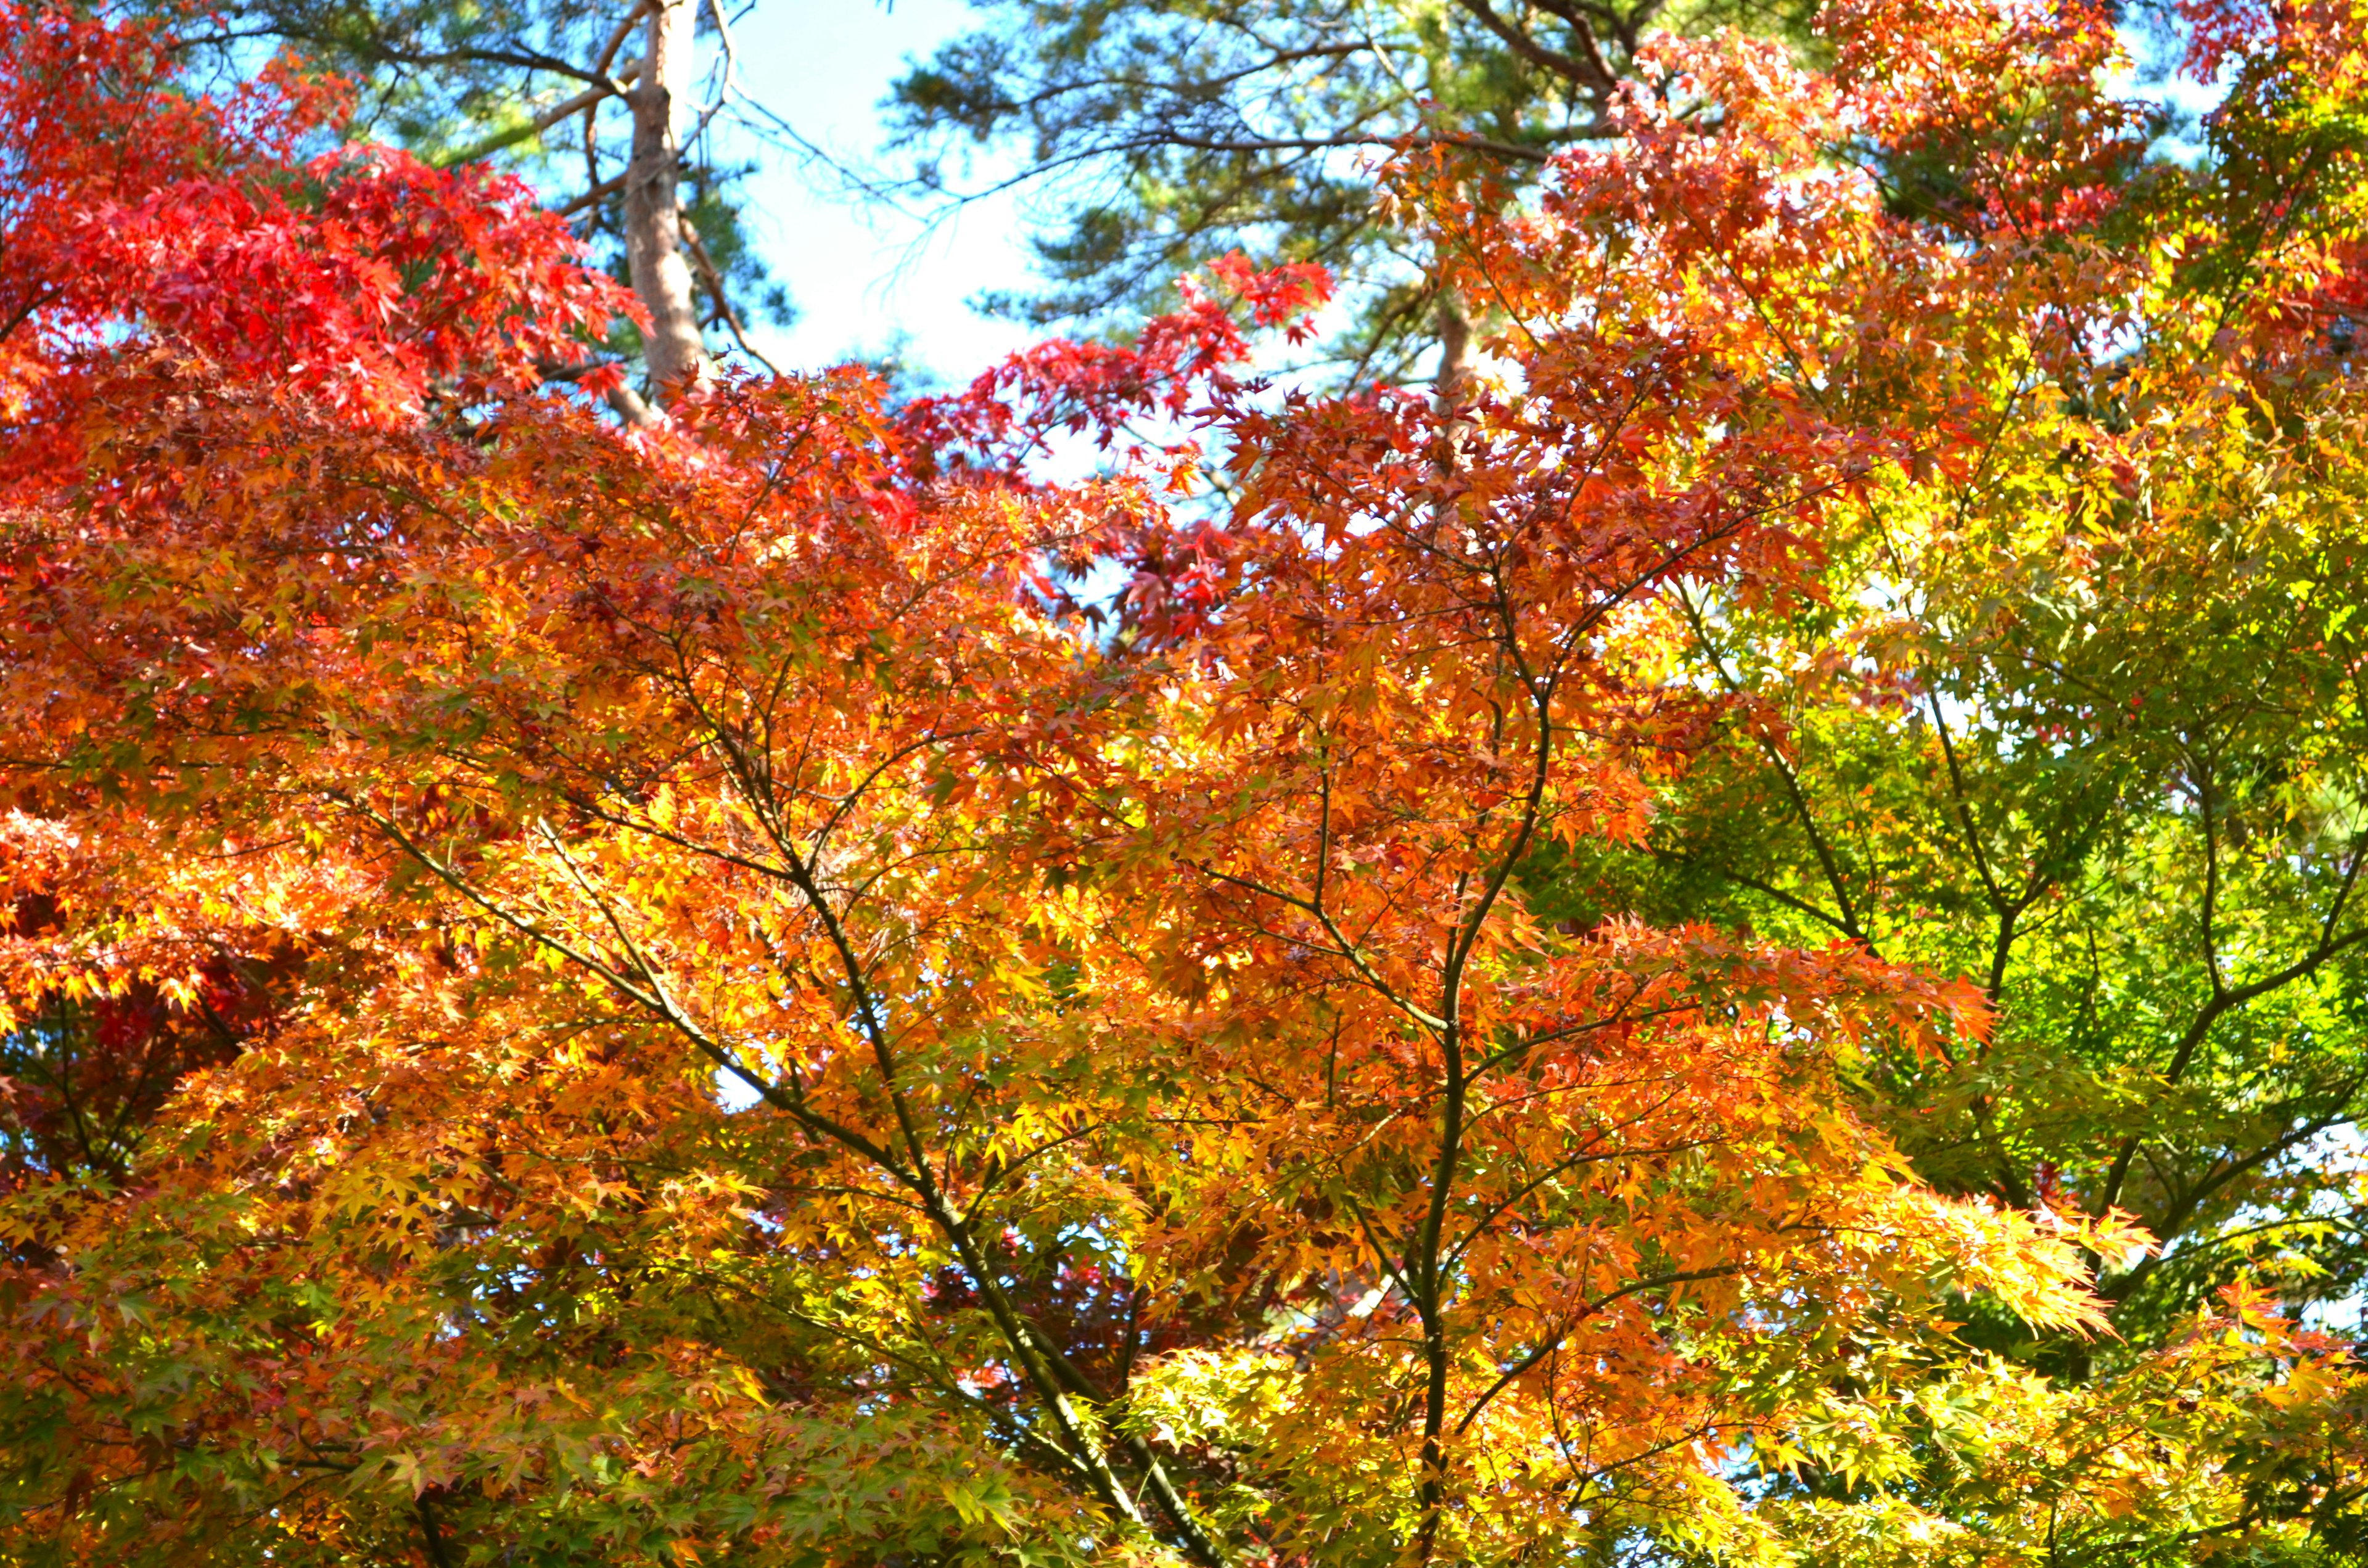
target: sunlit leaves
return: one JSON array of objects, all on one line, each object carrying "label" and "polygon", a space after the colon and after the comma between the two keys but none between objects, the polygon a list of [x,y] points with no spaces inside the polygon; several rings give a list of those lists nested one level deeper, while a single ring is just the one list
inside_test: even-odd
[{"label": "sunlit leaves", "polygon": [[[1116,1560],[1374,1563],[1662,1552],[1935,1562],[1974,1538],[2036,1551],[2044,1510],[2146,1542],[2295,1525],[2350,1484],[2351,1366],[2250,1295],[2125,1350],[2090,1282],[2183,1267],[2119,1209],[2174,1218],[2142,1174],[2104,1190],[2046,1140],[2106,1125],[2147,1150],[2271,1112],[2260,1096],[2200,1101],[2108,1031],[2040,1049],[2074,1003],[2004,983],[1954,922],[1998,906],[2114,942],[2119,1019],[2175,1013],[2174,916],[2111,926],[2200,896],[2175,838],[2212,799],[2217,994],[2252,986],[2310,892],[2332,959],[2355,799],[2347,528],[2357,445],[2340,359],[2276,310],[2223,340],[2171,259],[2209,224],[2182,199],[2089,199],[2129,171],[2131,120],[2090,97],[2113,43],[2089,12],[1869,6],[1836,15],[1841,67],[1822,75],[1737,40],[1651,45],[1605,143],[1562,158],[1538,210],[1509,215],[1436,156],[1409,156],[1389,187],[1490,330],[1487,363],[1445,400],[1282,395],[1245,372],[1253,331],[1294,328],[1326,282],[1230,262],[1133,346],[1053,345],[899,411],[862,372],[713,387],[631,436],[525,373],[605,299],[505,197],[367,159],[312,166],[331,195],[270,209],[266,259],[334,305],[254,335],[151,304],[157,279],[254,253],[253,200],[150,270],[94,271],[88,309],[154,334],[107,342],[42,317],[32,444],[12,452],[0,607],[9,786],[6,993],[40,1091],[5,1196],[9,1549],[95,1562]],[[2196,1082],[2242,1086],[2254,1049],[2329,1064],[2343,971],[2318,965],[2271,1008],[2194,1026]],[[1100,440],[1117,472],[1053,485],[1030,461],[1058,431]],[[1734,876],[1731,903],[1631,874],[1655,854]],[[367,347],[326,378],[280,350],[331,321]],[[2338,300],[2324,236],[2261,264]],[[58,1108],[97,1086],[122,1135],[65,1137]],[[223,131],[267,190],[288,148]],[[2114,1371],[2084,1382],[2023,1354],[2038,1342]],[[1221,504],[1167,508],[1214,461]],[[1097,570],[1127,583],[1115,604],[1075,602]]]}]

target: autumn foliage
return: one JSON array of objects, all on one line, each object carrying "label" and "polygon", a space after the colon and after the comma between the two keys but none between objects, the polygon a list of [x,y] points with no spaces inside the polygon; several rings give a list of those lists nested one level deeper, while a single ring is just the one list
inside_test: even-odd
[{"label": "autumn foliage", "polygon": [[[1992,1024],[1982,970],[1891,957],[1861,932],[1807,946],[1607,903],[1588,868],[1647,846],[1663,796],[1740,746],[1794,746],[1782,713],[1699,663],[1702,622],[1796,624],[1834,609],[1834,564],[1873,531],[1941,584],[1998,485],[2058,528],[2067,574],[2167,571],[2190,539],[2174,494],[2262,448],[2343,518],[2311,548],[2358,549],[2367,51],[2350,4],[2196,9],[2192,70],[2227,82],[2210,178],[2147,154],[2159,128],[2112,86],[2120,35],[2095,6],[1858,0],[1827,13],[1827,69],[1734,36],[1656,43],[1603,140],[1560,156],[1543,201],[1518,209],[1436,148],[1383,175],[1492,335],[1455,395],[1292,393],[1251,374],[1252,348],[1322,303],[1320,274],[1221,264],[1131,348],[1051,344],[947,396],[895,405],[864,371],[714,385],[654,431],[620,431],[564,373],[622,302],[519,187],[324,142],[336,90],[281,71],[224,100],[188,92],[160,34],[12,8],[0,65],[0,681],[9,1039],[0,1086],[0,1560],[76,1563],[1159,1562],[2040,1562],[2067,1540],[2176,1558],[2335,1541],[2368,1476],[2357,1363],[2244,1289],[2098,1381],[2057,1381],[1959,1336],[1973,1312],[2100,1348],[2121,1343],[2091,1273],[2151,1245],[2120,1211],[1943,1192],[1917,1176],[1879,1100],[1893,1074],[1979,1051]],[[1817,671],[1874,707],[1913,697],[1919,665],[1870,656]],[[1080,433],[1111,455],[1102,477],[1050,483],[1034,457]]]}]

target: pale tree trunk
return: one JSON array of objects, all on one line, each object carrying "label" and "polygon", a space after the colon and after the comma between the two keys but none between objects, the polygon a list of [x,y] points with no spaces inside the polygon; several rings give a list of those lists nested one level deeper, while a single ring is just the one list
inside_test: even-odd
[{"label": "pale tree trunk", "polygon": [[632,150],[621,198],[630,280],[650,320],[645,335],[645,359],[655,402],[662,406],[701,383],[711,371],[699,324],[691,272],[685,252],[679,190],[679,159],[691,101],[695,0],[653,0],[646,8],[646,47],[638,82],[629,97],[633,117]]},{"label": "pale tree trunk", "polygon": [[1470,431],[1465,411],[1469,398],[1471,324],[1461,301],[1451,289],[1442,289],[1436,306],[1435,324],[1440,345],[1440,358],[1433,381],[1433,401],[1442,426],[1438,461],[1441,480],[1452,480],[1463,470],[1464,450]]}]

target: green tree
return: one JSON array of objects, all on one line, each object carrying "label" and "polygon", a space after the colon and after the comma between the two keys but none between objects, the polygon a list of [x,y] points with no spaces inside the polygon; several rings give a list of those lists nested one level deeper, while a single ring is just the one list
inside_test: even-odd
[{"label": "green tree", "polygon": [[1006,183],[1025,186],[1045,232],[1035,243],[1046,279],[1042,293],[990,301],[1038,323],[1119,321],[1164,305],[1178,275],[1236,247],[1259,259],[1320,262],[1343,279],[1358,310],[1355,325],[1334,348],[1353,378],[1408,379],[1426,357],[1449,380],[1464,358],[1470,328],[1414,218],[1377,204],[1373,163],[1397,147],[1452,148],[1508,202],[1532,187],[1552,153],[1604,136],[1604,108],[1633,73],[1637,48],[1656,28],[1695,32],[1731,25],[1806,44],[1813,0],[979,0],[982,25],[943,47],[894,85],[891,104],[900,145],[923,186],[959,199],[964,150],[991,152]]}]

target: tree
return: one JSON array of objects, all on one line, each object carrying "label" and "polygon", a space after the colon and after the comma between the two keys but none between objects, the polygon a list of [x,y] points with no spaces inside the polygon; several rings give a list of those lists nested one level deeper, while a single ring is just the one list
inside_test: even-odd
[{"label": "tree", "polygon": [[[175,3],[153,8],[175,22],[178,47],[234,69],[241,51],[267,40],[313,70],[339,73],[358,87],[347,131],[384,138],[443,166],[504,163],[566,190],[580,144],[581,187],[556,200],[556,210],[584,225],[588,237],[614,246],[614,266],[640,301],[642,320],[619,324],[620,358],[642,360],[643,390],[659,404],[712,372],[707,333],[726,330],[744,356],[763,362],[746,336],[747,315],[786,316],[789,304],[746,240],[732,187],[745,172],[697,154],[704,131],[718,118],[778,134],[783,129],[740,88],[732,25],[721,6],[687,0],[647,0],[595,8],[518,0],[472,6],[324,0],[246,0],[238,6],[196,13]],[[655,417],[640,392],[619,386],[610,394],[622,415],[638,423]],[[702,72],[696,49],[703,16],[713,55]]]},{"label": "tree", "polygon": [[[2349,1139],[2368,1076],[2362,997],[2360,644],[2351,608],[2361,590],[2355,324],[2362,298],[2354,189],[2363,156],[2361,28],[2342,9],[2223,17],[2197,8],[2188,72],[2228,86],[2192,164],[2149,154],[2165,117],[2099,91],[2115,40],[2097,24],[2081,54],[2011,27],[1959,48],[1842,63],[1954,84],[1914,119],[1877,122],[1853,158],[1888,208],[1949,237],[1950,259],[1918,274],[1918,312],[1885,298],[1840,312],[1720,267],[1689,278],[1828,406],[1877,406],[1970,442],[1958,468],[1941,441],[1896,490],[1873,492],[1830,533],[1825,603],[1769,610],[1723,590],[1679,597],[1695,677],[1737,699],[1733,726],[1669,793],[1650,853],[1559,868],[1566,914],[1613,904],[1804,940],[1818,933],[1981,983],[1999,1019],[1980,1047],[1883,1068],[1876,1099],[1919,1171],[1943,1189],[2090,1215],[2126,1205],[2161,1245],[2098,1265],[2123,1345],[2078,1344],[1976,1318],[1969,1335],[2078,1391],[2085,1419],[2149,1377],[2217,1290],[2264,1288],[2294,1310],[2361,1291],[2362,1168]],[[2328,1540],[2357,1545],[2356,1493],[2316,1493]],[[2085,1520],[2094,1551],[2131,1548],[2129,1523]],[[2264,1472],[2315,1463],[2277,1438],[2253,1459]],[[1936,357],[1946,376],[1904,374],[1895,354]],[[2029,267],[2057,279],[2037,296],[2002,281]],[[1862,268],[1881,230],[1829,252]],[[2239,1516],[2249,1522],[2282,1506],[2263,1483]],[[1946,331],[1918,334],[1924,308],[1942,312]]]},{"label": "tree", "polygon": [[[1722,593],[1686,600],[1695,668],[1755,713],[1673,796],[1654,856],[1617,893],[1794,937],[1817,930],[1982,983],[2001,1024],[1974,1058],[1908,1065],[1885,1089],[1918,1166],[1946,1188],[2095,1212],[2127,1204],[2171,1250],[2106,1275],[2124,1330],[2150,1332],[2187,1312],[2249,1256],[2332,1270],[2314,1284],[2290,1274],[2294,1300],[2348,1295],[2361,1281],[2353,1175],[2319,1141],[2352,1119],[2368,1075],[2361,994],[2359,670],[2355,346],[2360,263],[2349,187],[2362,161],[2359,38],[2343,14],[2307,12],[2237,35],[2203,28],[2189,70],[2207,79],[2239,57],[2196,167],[2146,155],[2158,119],[2008,57],[2025,41],[2002,33],[1995,54],[1943,62],[1969,84],[1952,112],[1912,128],[1914,157],[1867,161],[1886,199],[1966,246],[1945,385],[1928,381],[1922,419],[1975,432],[1976,462],[1868,504],[1834,534],[1828,604],[1773,617]],[[1868,387],[1846,370],[1860,324],[1738,297],[1831,400],[1870,395],[1896,406],[1907,382]],[[1985,279],[2041,256],[2076,277],[2040,311]],[[2037,196],[1988,171],[2044,139],[2067,192]],[[1979,110],[1992,91],[2022,108]]]},{"label": "tree", "polygon": [[1018,160],[1006,184],[1030,187],[1046,234],[1036,243],[1048,284],[1041,297],[995,301],[1043,325],[1076,319],[1108,323],[1162,307],[1175,278],[1236,247],[1270,259],[1317,262],[1353,286],[1359,319],[1338,349],[1357,381],[1371,373],[1403,381],[1434,346],[1443,384],[1463,363],[1471,329],[1419,223],[1395,222],[1375,202],[1374,165],[1398,148],[1454,147],[1507,196],[1533,188],[1556,153],[1606,135],[1606,113],[1655,30],[1708,31],[1731,24],[1805,42],[1812,6],[1785,0],[1637,0],[1633,5],[1536,1],[1290,0],[1284,4],[1196,0],[982,0],[983,23],[908,73],[892,92],[898,146],[925,188],[958,193],[962,180],[947,166],[973,150]]},{"label": "tree", "polygon": [[[1884,1083],[1891,1123],[1932,1180],[2020,1205],[2138,1209],[2167,1249],[2106,1270],[2123,1331],[2157,1345],[2236,1277],[2269,1278],[2294,1305],[2353,1298],[2362,1283],[2360,1176],[2349,1132],[2363,1084],[2351,676],[2353,482],[2325,460],[2354,440],[2323,379],[2349,373],[2358,286],[2293,276],[2347,254],[2340,187],[2358,167],[2357,20],[2340,9],[2278,17],[2196,6],[2152,10],[2175,66],[2229,93],[2175,157],[2155,149],[2180,123],[2167,99],[2100,101],[2090,84],[2046,80],[2054,52],[1950,61],[1952,115],[1838,149],[1878,183],[1892,211],[1943,225],[1966,245],[2059,244],[2091,267],[2177,229],[2200,256],[2162,291],[2081,278],[2089,324],[2036,350],[2018,322],[1964,373],[1989,376],[1991,444],[1937,517],[1891,501],[1829,536],[1832,608],[1774,618],[1717,592],[1691,599],[1694,673],[1758,712],[1669,793],[1650,858],[1572,869],[1559,896],[1577,917],[1646,902],[1662,920],[1706,919],[1811,941],[1843,937],[1979,980],[2002,1009],[1998,1037],[1965,1062],[1903,1064]],[[1057,276],[1106,280],[1121,256],[1082,237],[1129,235],[1130,258],[1223,230],[1216,211],[1260,212],[1269,245],[1340,248],[1373,214],[1338,153],[1360,137],[1456,144],[1511,187],[1525,158],[1455,120],[1355,121],[1321,93],[1227,87],[1327,71],[1329,59],[1266,55],[1251,16],[1131,6],[1058,13],[1071,24],[983,31],[905,84],[910,129],[1031,130],[1038,158],[1094,168],[1074,245],[1047,249]],[[2204,419],[2219,360],[2186,358],[2198,321],[2233,329],[2289,286],[2331,360],[2260,350],[2277,434],[2241,425],[2137,450],[2123,426],[2137,404]],[[1188,161],[1224,138],[1240,168],[1257,154],[1339,175],[1338,210],[1238,205],[1272,187]],[[2149,527],[2124,533],[2056,462],[2067,439],[2076,456],[2119,450]],[[2086,218],[2034,210],[2027,165],[2040,141],[2062,142]],[[1801,344],[1804,385],[1855,352],[1777,301],[1747,302]],[[1494,57],[1486,36],[1437,31],[1431,81],[1474,81]],[[1337,136],[1326,153],[1255,139],[1262,112]],[[2090,1346],[2019,1344],[2058,1374],[2094,1372]],[[1347,58],[1377,32],[1369,9],[1327,18]],[[1209,68],[1159,76],[1139,119],[1121,110],[1157,60]],[[1452,267],[1410,251],[1403,262],[1451,301]],[[1053,310],[1110,300],[1070,293]]]},{"label": "tree", "polygon": [[[1656,795],[1720,778],[1722,734],[1759,711],[1696,676],[1696,610],[1810,619],[1861,506],[1941,507],[1994,442],[1929,354],[2117,295],[2130,273],[2058,265],[2084,235],[1976,247],[1830,162],[1850,130],[1910,147],[1985,79],[2092,104],[2108,33],[2095,18],[1871,5],[1839,18],[1831,75],[1734,39],[1654,48],[1716,131],[1639,94],[1617,101],[1617,144],[1563,160],[1537,209],[1510,216],[1442,149],[1410,154],[1390,187],[1508,324],[1463,398],[1278,396],[1243,373],[1251,330],[1303,331],[1324,276],[1225,261],[1129,347],[1048,344],[952,395],[892,409],[860,371],[687,392],[664,426],[620,432],[539,373],[617,304],[516,187],[382,154],[293,158],[324,110],[301,82],[216,104],[185,95],[149,33],[16,14],[0,117],[34,149],[8,193],[13,305],[0,601],[14,1053],[67,1063],[85,997],[188,1031],[212,1007],[227,1047],[130,1112],[112,1163],[70,1158],[23,1120],[6,1201],[0,1527],[10,1556],[71,1562],[884,1562],[978,1556],[1349,1562],[1706,1554],[1942,1560],[1975,1528],[2031,1561],[2101,1518],[2147,1551],[2223,1536],[2297,1552],[2330,1539],[2360,1485],[2358,1369],[2248,1294],[2099,1392],[1981,1355],[1959,1318],[2096,1333],[2085,1263],[2144,1244],[2117,1214],[2036,1213],[1914,1180],[1870,1077],[1981,1050],[1979,991],[1845,941],[1809,948],[1568,900],[1574,873],[1649,846]],[[2351,276],[2324,246],[2244,319],[2338,403],[2351,392],[2281,302]],[[1064,426],[1112,446],[1113,475],[1067,486],[1031,478],[1027,454]],[[1146,411],[1203,421],[1209,444],[1127,452],[1127,422]],[[1106,562],[1133,571],[1112,629],[1063,587]],[[2080,189],[2086,166],[2054,151],[2011,163],[2033,200]],[[1215,451],[1232,467],[1222,521],[1168,506]],[[2213,212],[2170,200],[2135,214],[2163,245],[2208,237]],[[1817,374],[1780,350],[1782,323],[1847,338]]]}]

